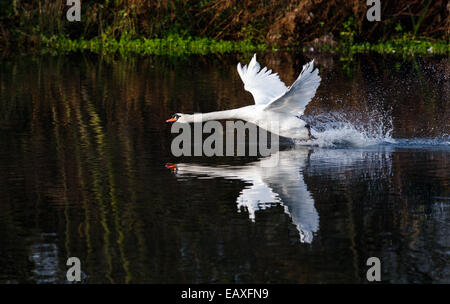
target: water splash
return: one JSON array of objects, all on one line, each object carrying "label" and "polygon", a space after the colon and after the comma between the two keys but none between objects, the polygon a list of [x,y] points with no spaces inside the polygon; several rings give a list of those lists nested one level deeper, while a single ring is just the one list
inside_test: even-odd
[{"label": "water splash", "polygon": [[304,118],[312,127],[311,133],[316,138],[299,144],[323,147],[363,147],[387,143],[393,143],[397,142],[392,137],[393,126],[391,117],[388,113],[384,113],[378,110],[373,110],[369,111],[364,111],[365,114],[348,112],[344,113],[338,112],[321,113]]},{"label": "water splash", "polygon": [[417,137],[409,138],[392,138],[393,124],[390,112],[383,112],[377,109],[369,111],[367,109],[359,112],[332,112],[315,114],[303,117],[304,120],[312,126],[311,133],[316,139],[296,142],[296,145],[303,146],[316,146],[326,148],[363,147],[385,145],[394,146],[398,148],[440,148],[450,149],[450,134],[445,133],[438,137],[422,138]]}]

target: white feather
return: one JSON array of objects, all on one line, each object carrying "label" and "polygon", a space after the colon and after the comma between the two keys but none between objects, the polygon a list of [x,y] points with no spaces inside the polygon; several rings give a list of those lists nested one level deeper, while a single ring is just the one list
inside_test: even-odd
[{"label": "white feather", "polygon": [[237,70],[244,84],[244,88],[253,95],[255,104],[259,105],[263,105],[268,103],[275,98],[286,92],[287,88],[283,82],[280,79],[277,73],[273,73],[265,67],[261,70],[259,64],[256,60],[256,55],[255,53],[248,66],[246,64],[242,67],[240,63],[237,64]]},{"label": "white feather", "polygon": [[312,61],[304,65],[302,71],[297,79],[287,91],[283,93],[268,104],[265,108],[265,110],[293,114],[303,114],[304,110],[315,94],[321,82],[321,78],[318,73],[318,69],[314,69],[314,59]]}]

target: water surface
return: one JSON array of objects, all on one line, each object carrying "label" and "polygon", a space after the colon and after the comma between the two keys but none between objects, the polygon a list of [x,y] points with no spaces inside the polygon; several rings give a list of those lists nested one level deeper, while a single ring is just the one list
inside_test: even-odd
[{"label": "water surface", "polygon": [[[236,62],[251,59],[245,55],[197,56],[182,58],[156,57],[122,59],[72,55],[60,57],[24,58],[3,60],[0,70],[0,268],[0,282],[64,283],[67,269],[66,259],[73,256],[81,258],[84,282],[95,283],[249,283],[311,283],[366,282],[366,260],[373,256],[381,258],[383,282],[450,282],[449,103],[449,71],[447,58],[404,60],[396,57],[362,56],[349,63],[332,56],[315,56],[323,80],[304,117],[312,126],[318,141],[278,152],[279,165],[274,168],[260,166],[271,158],[175,158],[170,154],[171,133],[164,121],[174,112],[203,112],[228,109],[251,104],[251,95],[245,91],[236,71]],[[278,72],[287,85],[291,84],[303,64],[313,57],[296,54],[258,54],[258,60]],[[177,170],[165,168],[168,162],[177,164]]]}]

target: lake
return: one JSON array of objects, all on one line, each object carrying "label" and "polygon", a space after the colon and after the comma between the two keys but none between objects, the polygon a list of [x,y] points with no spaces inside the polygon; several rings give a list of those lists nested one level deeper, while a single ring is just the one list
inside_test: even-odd
[{"label": "lake", "polygon": [[[357,55],[350,61],[337,55],[277,53],[258,54],[258,62],[278,72],[287,85],[291,85],[305,63],[314,58],[323,80],[304,116],[317,138],[314,144],[298,144],[268,157],[173,157],[170,148],[173,135],[165,121],[174,113],[206,112],[229,109],[252,104],[251,94],[246,92],[236,70],[236,62],[248,63],[252,55],[163,56],[122,58],[93,55],[27,56],[1,60],[0,77],[0,283],[66,283],[67,258],[76,256],[81,260],[82,280],[88,283],[366,283],[367,259],[375,256],[381,260],[381,281],[392,283],[450,283],[450,101],[449,61],[445,56],[409,59],[387,55]],[[274,157],[278,159],[277,167],[261,166]]]}]

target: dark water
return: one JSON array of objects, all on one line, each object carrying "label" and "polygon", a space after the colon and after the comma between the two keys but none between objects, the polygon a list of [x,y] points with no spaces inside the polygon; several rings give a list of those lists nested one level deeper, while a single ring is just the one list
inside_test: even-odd
[{"label": "dark water", "polygon": [[[383,282],[450,282],[450,231],[449,64],[446,58],[406,60],[379,56],[362,56],[349,63],[332,57],[316,57],[323,80],[316,97],[307,109],[306,118],[320,136],[320,144],[278,152],[279,166],[265,169],[260,164],[271,159],[213,158],[176,159],[170,153],[171,133],[164,121],[174,112],[203,112],[233,108],[252,103],[251,95],[245,92],[235,69],[237,61],[247,61],[250,56],[229,55],[181,58],[157,57],[125,60],[90,56],[23,58],[1,61],[0,77],[0,282],[65,282],[67,257],[80,257],[84,282],[96,283],[148,282],[152,283],[221,282],[315,283],[366,282],[367,258],[380,257]],[[301,55],[277,53],[258,56],[260,62],[279,72],[285,83],[290,84],[308,58]],[[179,164],[176,172],[165,167],[166,162]]]}]

